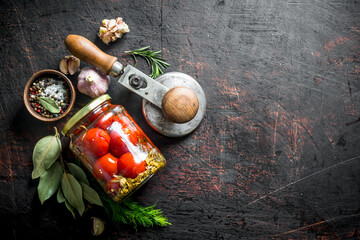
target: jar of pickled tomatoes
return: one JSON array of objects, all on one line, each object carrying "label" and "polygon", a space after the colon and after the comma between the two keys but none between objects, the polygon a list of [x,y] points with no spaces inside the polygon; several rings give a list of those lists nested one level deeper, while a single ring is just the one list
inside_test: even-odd
[{"label": "jar of pickled tomatoes", "polygon": [[161,169],[166,163],[165,159],[160,152],[148,138],[127,112],[121,105],[111,105],[111,98],[107,93],[95,99],[80,110],[67,122],[62,130],[62,134],[71,138],[70,149],[90,172],[113,200],[118,202],[122,200],[133,193]]}]

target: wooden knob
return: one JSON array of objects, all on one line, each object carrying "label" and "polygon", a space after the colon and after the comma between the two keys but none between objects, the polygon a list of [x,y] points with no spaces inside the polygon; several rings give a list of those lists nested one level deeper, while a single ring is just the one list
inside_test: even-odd
[{"label": "wooden knob", "polygon": [[166,119],[172,122],[177,123],[184,123],[189,121],[194,118],[197,113],[199,106],[199,102],[197,97],[194,92],[190,89],[186,87],[175,87],[166,92],[162,101],[162,111]]},{"label": "wooden knob", "polygon": [[112,67],[117,60],[117,58],[113,56],[107,54],[100,50],[97,46],[87,39],[81,36],[77,35],[68,35],[65,40],[65,45],[69,52],[81,60],[89,63],[95,66],[101,70],[104,74],[108,75]]}]

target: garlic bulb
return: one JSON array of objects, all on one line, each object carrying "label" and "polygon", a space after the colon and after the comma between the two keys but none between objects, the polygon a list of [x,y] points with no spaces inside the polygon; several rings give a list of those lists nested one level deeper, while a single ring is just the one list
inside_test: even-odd
[{"label": "garlic bulb", "polygon": [[80,92],[93,98],[95,98],[107,92],[110,83],[110,79],[109,76],[104,75],[100,70],[94,67],[87,67],[82,69],[78,77],[78,80],[77,87]]},{"label": "garlic bulb", "polygon": [[111,41],[113,42],[117,39],[122,37],[123,33],[129,32],[130,31],[128,25],[124,22],[123,22],[122,18],[118,17],[119,18],[109,20],[105,18],[102,22],[102,25],[99,30],[99,36],[102,41],[106,44],[107,44]]},{"label": "garlic bulb", "polygon": [[62,73],[66,74],[70,73],[70,75],[72,75],[78,72],[80,65],[80,61],[78,58],[71,55],[70,56],[66,56],[60,61],[59,68]]}]

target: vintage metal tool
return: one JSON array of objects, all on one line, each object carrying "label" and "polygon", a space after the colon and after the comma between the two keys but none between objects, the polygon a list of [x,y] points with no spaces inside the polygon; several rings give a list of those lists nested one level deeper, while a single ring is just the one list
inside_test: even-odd
[{"label": "vintage metal tool", "polygon": [[117,81],[124,86],[143,98],[142,107],[143,113],[146,120],[151,127],[165,136],[176,137],[187,135],[197,128],[205,114],[206,106],[206,98],[204,92],[198,82],[190,76],[183,73],[175,72],[166,73],[155,80],[151,78],[147,75],[130,65],[124,66],[114,57],[103,52],[89,40],[79,35],[68,35],[65,41],[66,47],[74,56],[99,68],[104,74],[118,77]]}]

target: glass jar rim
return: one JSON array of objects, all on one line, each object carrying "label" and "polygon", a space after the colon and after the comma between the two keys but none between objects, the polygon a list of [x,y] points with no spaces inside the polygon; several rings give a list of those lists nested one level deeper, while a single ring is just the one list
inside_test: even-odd
[{"label": "glass jar rim", "polygon": [[106,101],[112,99],[109,94],[106,94],[102,95],[93,100],[81,109],[73,116],[68,120],[61,131],[61,133],[65,136],[72,127],[80,120],[97,107],[97,106]]}]

